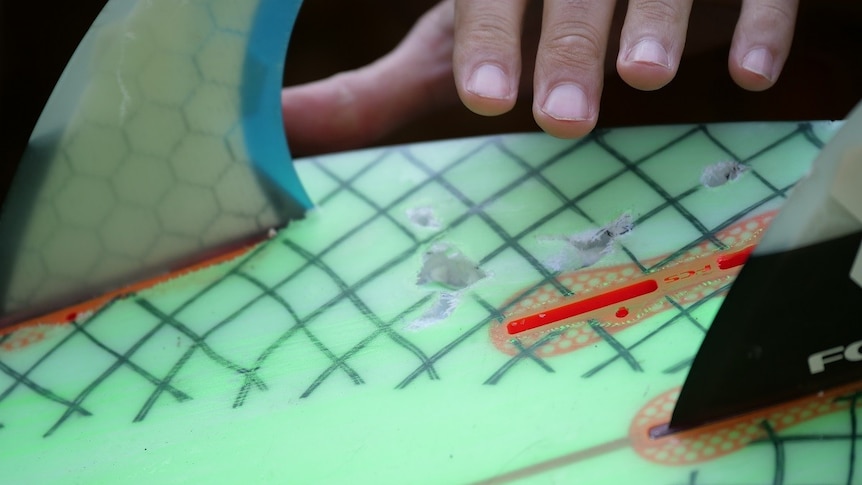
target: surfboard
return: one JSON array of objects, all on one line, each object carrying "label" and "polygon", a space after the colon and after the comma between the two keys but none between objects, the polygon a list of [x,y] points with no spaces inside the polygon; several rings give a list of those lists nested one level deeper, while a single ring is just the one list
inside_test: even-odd
[{"label": "surfboard", "polygon": [[[33,323],[4,330],[0,339],[0,464],[7,483],[472,483],[843,484],[856,482],[857,388],[847,387],[685,434],[651,438],[651,431],[667,422],[687,370],[747,250],[752,246],[840,122],[804,122],[660,126],[602,130],[575,142],[534,134],[473,138],[355,151],[295,161],[295,168],[316,209],[231,260],[117,298],[91,311],[70,311],[52,324]],[[246,117],[248,103],[259,102],[236,74],[238,66],[268,67],[246,54],[262,32],[291,28],[259,13],[278,4],[295,15],[296,2],[110,2],[105,22],[93,26],[114,34],[95,51],[121,64],[124,71],[92,69],[91,92],[73,111],[107,133],[106,124],[121,123],[123,163],[137,155],[173,163],[174,157],[150,153],[202,133],[224,142],[228,162],[254,162],[266,147]],[[82,168],[64,148],[69,164],[93,178],[124,179],[107,155]],[[553,323],[521,331],[516,321],[535,322],[561,307],[570,313]],[[186,72],[185,84],[165,83],[165,72]],[[190,151],[220,161],[203,141]],[[63,143],[82,144],[72,122]],[[194,214],[212,214],[212,206],[201,205],[187,222],[195,226]],[[604,295],[604,303],[584,310],[583,303]],[[642,282],[654,280],[662,284],[644,292]],[[118,194],[134,195],[134,183]],[[140,246],[130,237],[123,249]]]},{"label": "surfboard", "polygon": [[[4,473],[9,483],[199,482],[386,483],[549,482],[610,483],[853,483],[856,477],[856,391],[816,397],[686,438],[649,439],[649,428],[667,420],[687,370],[733,276],[722,273],[643,305],[651,310],[608,326],[614,318],[593,313],[554,332],[517,338],[505,335],[505,321],[513,312],[588,291],[746,244],[762,230],[838,124],[817,122],[644,127],[601,131],[575,142],[534,134],[464,139],[351,152],[297,161],[295,166],[317,209],[241,257],[115,301],[91,315],[76,315],[68,324],[24,327],[2,336],[0,412]],[[632,224],[591,262],[572,247],[570,235],[596,232],[626,213]],[[716,187],[703,186],[703,169],[727,159],[750,167],[736,179]]]}]

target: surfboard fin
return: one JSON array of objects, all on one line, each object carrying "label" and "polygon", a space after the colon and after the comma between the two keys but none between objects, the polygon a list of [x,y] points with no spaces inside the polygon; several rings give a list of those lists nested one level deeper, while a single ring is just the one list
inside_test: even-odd
[{"label": "surfboard fin", "polygon": [[862,193],[859,188],[862,183],[862,107],[860,103],[834,137],[822,150],[808,175],[798,184],[737,277],[709,330],[693,362],[669,424],[669,432],[682,431],[735,416],[862,379],[862,251]]},{"label": "surfboard fin", "polygon": [[63,71],[28,140],[20,140],[24,156],[5,155],[4,165],[19,165],[0,212],[0,327],[42,315],[136,282],[165,274],[266,236],[269,231],[303,215],[312,205],[295,173],[282,128],[280,97],[283,65],[288,39],[301,2],[297,0],[252,0],[241,2],[197,2],[110,0],[96,19]]}]

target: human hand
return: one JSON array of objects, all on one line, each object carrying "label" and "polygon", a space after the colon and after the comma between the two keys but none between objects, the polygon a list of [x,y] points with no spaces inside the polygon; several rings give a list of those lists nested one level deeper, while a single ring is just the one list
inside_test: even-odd
[{"label": "human hand", "polygon": [[[433,109],[461,101],[470,109],[484,115],[502,114],[512,108],[519,93],[534,92],[533,111],[537,122],[546,132],[563,137],[583,136],[595,126],[605,71],[604,58],[608,43],[613,50],[616,36],[609,34],[615,5],[610,0],[545,0],[544,12],[538,12],[539,3],[526,0],[444,0],[424,15],[396,49],[373,64],[317,82],[285,89],[282,102],[285,125],[294,153],[312,153],[353,148],[373,142],[408,121]],[[659,89],[675,76],[686,40],[688,18],[693,0],[629,0],[616,65],[619,75],[631,86],[644,90]],[[798,0],[744,0],[727,63],[732,77],[743,89],[760,90],[770,87],[777,79],[789,51]],[[715,43],[715,30],[697,28],[689,33],[689,46],[703,41]],[[698,12],[725,9],[740,3],[733,0],[698,1]],[[639,40],[647,38],[658,42],[665,52]],[[482,65],[492,66],[479,76],[472,74]],[[552,88],[562,86],[562,96],[551,96]],[[528,19],[522,33],[520,26],[524,15]]]},{"label": "human hand", "polygon": [[[533,116],[544,131],[559,137],[575,137],[585,135],[596,125],[603,82],[603,65],[615,3],[608,0],[545,0],[533,79]],[[453,68],[459,96],[466,106],[475,112],[486,115],[495,115],[511,110],[517,96],[521,59],[519,46],[521,21],[527,0],[455,0],[455,39]],[[619,74],[630,86],[643,90],[655,90],[667,84],[676,75],[685,42],[692,0],[629,0],[616,65]],[[790,49],[798,0],[744,0],[731,45],[728,63],[730,74],[739,86],[754,91],[766,89],[776,81]]]},{"label": "human hand", "polygon": [[452,76],[452,56],[454,44],[454,0],[443,0],[422,16],[395,49],[373,63],[359,69],[343,72],[322,80],[285,88],[282,92],[282,114],[291,152],[295,155],[306,155],[331,152],[362,147],[387,135],[398,127],[435,109],[456,104],[458,99]]}]

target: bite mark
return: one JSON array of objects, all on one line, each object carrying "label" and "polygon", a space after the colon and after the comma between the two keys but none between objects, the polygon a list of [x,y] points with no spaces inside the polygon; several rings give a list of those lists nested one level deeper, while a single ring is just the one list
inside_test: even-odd
[{"label": "bite mark", "polygon": [[736,181],[741,175],[751,168],[748,166],[732,160],[730,161],[722,161],[709,165],[704,168],[700,178],[701,184],[708,188],[712,188],[720,186],[730,182]]}]

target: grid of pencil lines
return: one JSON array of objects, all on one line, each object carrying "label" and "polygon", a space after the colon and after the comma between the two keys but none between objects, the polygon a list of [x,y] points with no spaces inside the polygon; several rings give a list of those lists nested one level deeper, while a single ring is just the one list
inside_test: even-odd
[{"label": "grid of pencil lines", "polygon": [[[312,250],[291,238],[290,231],[268,243],[290,253],[300,263],[277,279],[261,276],[254,263],[267,246],[257,248],[225,273],[177,305],[162,305],[158,299],[135,294],[127,298],[147,317],[138,334],[119,343],[101,335],[99,325],[111,318],[112,303],[85,321],[72,324],[72,330],[36,360],[23,366],[0,361],[0,398],[0,411],[4,400],[20,387],[62,407],[61,415],[48,426],[44,436],[50,436],[73,415],[92,415],[85,400],[120,368],[135,373],[153,388],[134,415],[134,421],[143,421],[161,398],[184,402],[194,398],[175,381],[195,355],[202,354],[208,361],[239,376],[241,383],[230,406],[240,407],[255,393],[270,389],[263,372],[272,356],[289,341],[303,339],[320,352],[325,365],[298,395],[307,399],[336,374],[358,386],[367,380],[351,362],[370,345],[381,340],[404,352],[413,363],[391,387],[402,389],[423,378],[430,380],[444,379],[437,365],[477,333],[502,322],[504,311],[548,284],[565,296],[573,293],[560,281],[559,274],[547,268],[524,246],[527,237],[556,216],[573,214],[597,226],[604,223],[583,206],[588,197],[624,176],[635,177],[639,184],[662,201],[637,216],[636,227],[665,210],[672,210],[697,230],[698,236],[661,261],[649,265],[623,244],[621,250],[644,273],[673,260],[704,241],[724,247],[715,234],[776,198],[783,197],[792,185],[773,182],[769,174],[758,169],[757,159],[767,152],[800,140],[817,148],[823,145],[810,124],[799,123],[746,157],[735,153],[704,125],[684,129],[651,151],[631,160],[611,141],[613,130],[598,131],[586,138],[561,146],[543,160],[525,160],[504,136],[477,140],[472,150],[446,164],[418,155],[410,146],[385,149],[362,166],[331,165],[325,160],[308,160],[328,181],[329,191],[318,199],[322,209],[340,197],[366,208],[365,213],[328,242]],[[402,332],[398,325],[431,303],[431,294],[409,302],[393,317],[383,318],[362,295],[362,290],[433,243],[439,235],[418,236],[401,222],[395,211],[419,191],[429,188],[440,190],[463,206],[461,214],[446,223],[446,232],[477,221],[487,228],[489,239],[501,243],[477,259],[480,267],[504,253],[514,253],[536,271],[536,281],[504,306],[472,293],[467,303],[481,307],[485,314],[439,348],[428,352],[421,343],[422,332]],[[763,197],[710,226],[699,220],[686,205],[686,198],[701,190],[698,183],[674,194],[645,171],[643,164],[693,137],[707,138],[726,158],[751,164],[750,175],[763,186]],[[672,307],[664,321],[636,342],[625,344],[599,326],[592,327],[614,354],[581,375],[589,379],[619,361],[635,372],[643,371],[637,357],[638,348],[674,325],[690,325],[702,333],[706,330],[690,313],[724,291],[721,287],[692,305],[668,298]],[[350,245],[353,238],[374,224],[381,224],[400,235],[404,243],[389,251],[364,276],[345,278],[326,258]],[[111,362],[74,393],[56,391],[39,379],[72,343],[95,351]],[[254,359],[234,357],[229,349],[213,343],[214,336],[238,324],[264,302],[281,310],[268,316],[277,330]],[[527,181],[541,185],[557,204],[526,227],[511,232],[487,210],[496,201],[505,200]],[[589,148],[611,157],[618,164],[603,178],[572,197],[547,173],[549,169]],[[516,175],[480,198],[460,188],[455,173],[490,152],[514,165]],[[379,201],[372,192],[358,188],[358,180],[396,160],[411,165],[423,178],[391,200]],[[363,337],[345,348],[334,345],[318,322],[326,320],[333,309],[345,306],[362,315],[369,328]],[[136,356],[149,341],[169,334],[181,336],[190,342],[166,372],[149,369]],[[519,346],[519,353],[491,371],[481,385],[499,385],[514,367],[527,364],[553,374],[553,360],[542,356],[540,349],[556,336],[552,334],[529,346]],[[219,299],[226,284],[243,285],[245,300],[222,312],[218,319],[203,321],[188,318],[191,311]],[[311,274],[326,281],[333,291],[312,308],[303,309],[290,289]],[[678,372],[688,368],[689,358],[663,371]]]},{"label": "grid of pencil lines", "polygon": [[[794,448],[802,448],[813,443],[841,443],[846,444],[845,452],[847,457],[846,467],[842,470],[834,470],[829,467],[828,473],[838,472],[846,474],[838,481],[831,482],[821,477],[816,483],[830,483],[851,485],[858,482],[856,466],[858,443],[861,437],[858,432],[858,410],[860,393],[856,392],[836,398],[837,401],[848,401],[849,405],[846,410],[849,432],[843,433],[824,433],[820,434],[787,432],[779,434],[772,427],[768,421],[763,421],[760,425],[766,433],[766,438],[753,442],[748,446],[767,446],[772,448],[774,464],[772,476],[767,484],[777,485],[805,483],[788,477],[790,462],[788,456],[793,454]],[[706,474],[699,470],[693,470],[688,473],[688,480],[679,484],[694,485],[710,485],[709,479],[701,478]]]}]

